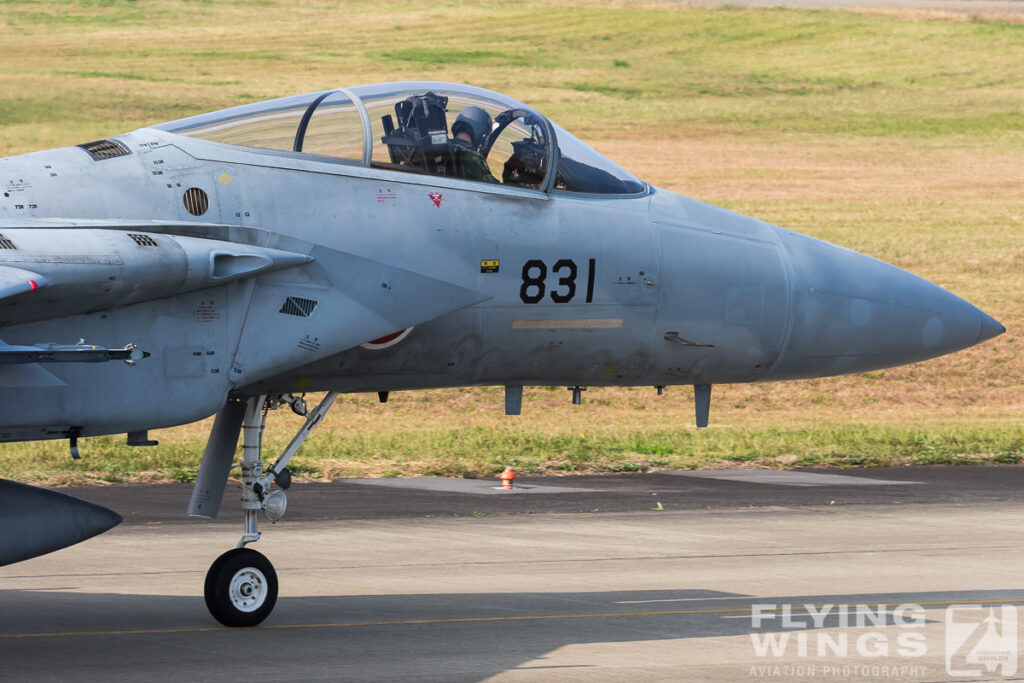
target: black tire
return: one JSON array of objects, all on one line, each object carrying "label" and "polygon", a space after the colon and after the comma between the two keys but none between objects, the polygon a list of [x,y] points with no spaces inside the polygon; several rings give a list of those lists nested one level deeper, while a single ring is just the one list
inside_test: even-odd
[{"label": "black tire", "polygon": [[212,616],[221,623],[230,627],[251,627],[260,623],[273,611],[278,593],[278,580],[272,565],[266,557],[257,551],[245,548],[235,548],[224,553],[216,559],[206,575],[204,595],[207,606]]}]

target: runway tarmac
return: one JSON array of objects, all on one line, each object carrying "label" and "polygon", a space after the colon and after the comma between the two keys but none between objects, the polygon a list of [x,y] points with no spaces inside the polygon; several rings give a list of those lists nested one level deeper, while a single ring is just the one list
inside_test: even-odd
[{"label": "runway tarmac", "polygon": [[[1019,575],[1024,553],[1024,467],[998,466],[777,472],[735,471],[520,480],[535,491],[481,493],[496,482],[398,481],[385,486],[356,481],[292,486],[290,516],[275,526],[265,524],[258,548],[275,562],[282,586],[277,608],[261,628],[242,630],[221,629],[206,613],[200,589],[208,563],[233,543],[240,530],[233,509],[228,521],[202,522],[184,518],[188,486],[134,486],[93,488],[84,496],[123,512],[127,522],[108,534],[51,555],[0,569],[0,680],[57,681],[287,680],[468,681],[1001,680],[1020,677],[1020,655],[1002,652],[1018,642],[1024,591]],[[991,648],[991,631],[1017,636]]]}]

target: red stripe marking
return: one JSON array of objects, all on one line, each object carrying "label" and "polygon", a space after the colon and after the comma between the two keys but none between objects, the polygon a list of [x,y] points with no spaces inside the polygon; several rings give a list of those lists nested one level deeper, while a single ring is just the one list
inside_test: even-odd
[{"label": "red stripe marking", "polygon": [[400,330],[396,332],[374,340],[367,343],[372,344],[384,344],[391,341],[395,339],[402,334],[406,330]]}]

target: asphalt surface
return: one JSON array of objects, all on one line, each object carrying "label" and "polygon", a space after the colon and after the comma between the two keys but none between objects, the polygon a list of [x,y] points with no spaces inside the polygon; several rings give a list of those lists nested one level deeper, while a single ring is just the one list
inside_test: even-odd
[{"label": "asphalt surface", "polygon": [[[295,483],[288,492],[289,506],[286,523],[297,521],[461,516],[565,512],[622,512],[651,510],[660,502],[663,509],[684,510],[779,506],[939,503],[999,501],[1024,501],[1024,467],[1009,465],[982,466],[933,466],[862,469],[858,470],[830,469],[796,470],[815,475],[839,475],[831,485],[788,485],[771,478],[775,473],[770,470],[744,470],[718,471],[718,475],[750,473],[760,481],[741,481],[689,476],[684,472],[552,477],[519,477],[515,484],[524,491],[501,492],[492,488],[500,485],[500,481],[448,480],[424,480],[423,485],[391,486],[371,485],[371,480],[345,480],[328,483]],[[126,523],[201,524],[212,522],[184,515],[191,493],[191,484],[164,484],[61,488],[63,492],[109,507],[123,516]],[[240,523],[241,513],[229,485],[218,522]],[[463,492],[430,490],[431,481],[445,481],[463,486]],[[865,486],[861,480],[878,481],[878,486]],[[548,487],[560,490],[547,494]],[[372,480],[378,484],[389,480]]]},{"label": "asphalt surface", "polygon": [[[64,550],[0,569],[0,681],[458,681],[1013,680],[1024,661],[1013,652],[1014,668],[979,669],[976,652],[992,614],[1015,651],[1024,631],[1024,585],[1019,576],[1024,557],[1024,466],[782,471],[744,470],[520,479],[512,492],[496,491],[497,482],[435,479],[295,485],[289,492],[292,510],[255,545],[275,563],[282,589],[275,613],[256,629],[223,629],[205,613],[202,580],[210,562],[233,543],[241,529],[230,493],[222,519],[212,522],[185,518],[188,485],[98,487],[66,490],[115,509],[127,520],[109,533]],[[870,613],[859,622],[833,611],[815,625],[809,613],[845,604],[850,614]],[[760,646],[767,635],[792,637],[777,651]],[[909,605],[910,622],[900,617],[899,605]],[[795,622],[782,620],[788,608],[795,610]]]}]

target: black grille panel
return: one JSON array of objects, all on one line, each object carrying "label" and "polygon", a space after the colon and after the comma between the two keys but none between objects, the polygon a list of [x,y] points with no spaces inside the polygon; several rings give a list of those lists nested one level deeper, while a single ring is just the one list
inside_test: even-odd
[{"label": "black grille panel", "polygon": [[78,146],[88,152],[94,160],[102,160],[127,155],[131,152],[118,141],[110,139],[105,139],[78,145]]},{"label": "black grille panel", "polygon": [[4,235],[0,234],[0,249],[17,249],[16,245],[8,238]]},{"label": "black grille panel", "polygon": [[279,312],[300,317],[310,317],[319,302],[315,300],[297,297],[287,297]]},{"label": "black grille panel", "polygon": [[149,235],[128,233],[128,235],[137,245],[154,247],[158,246],[156,240]]}]

